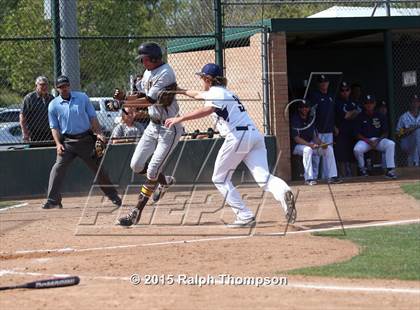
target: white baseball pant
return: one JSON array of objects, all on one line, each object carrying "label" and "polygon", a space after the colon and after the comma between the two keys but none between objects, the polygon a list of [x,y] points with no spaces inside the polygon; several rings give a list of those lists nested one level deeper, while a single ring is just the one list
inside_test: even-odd
[{"label": "white baseball pant", "polygon": [[420,129],[417,129],[416,131],[408,136],[401,139],[401,143],[400,144],[401,148],[407,155],[407,162],[408,166],[419,166],[420,164]]},{"label": "white baseball pant", "polygon": [[147,170],[147,178],[151,180],[156,180],[163,168],[170,155],[178,143],[184,131],[183,126],[178,124],[170,128],[150,122],[143,134],[133,154],[130,165],[132,170],[136,173],[140,173],[144,169],[146,162],[150,159]]},{"label": "white baseball pant", "polygon": [[267,152],[265,147],[264,138],[258,130],[252,126],[248,126],[249,130],[241,131],[233,129],[233,132],[228,133],[223,144],[220,149],[216,158],[212,180],[217,188],[225,198],[227,203],[231,206],[238,219],[246,220],[254,216],[253,212],[245,206],[240,194],[231,182],[231,178],[237,166],[243,161],[249,169],[253,177],[260,187],[265,191],[271,192],[276,200],[280,202],[283,209],[286,213],[287,207],[284,198],[286,192],[292,189],[281,179],[269,173],[267,158]]},{"label": "white baseball pant", "polygon": [[[395,152],[395,142],[384,137],[377,145],[376,150],[385,153],[386,168],[395,168],[394,154]],[[364,169],[365,165],[364,154],[373,149],[369,144],[362,140],[359,140],[356,144],[354,148],[354,154],[358,162],[359,169]],[[371,141],[375,141],[379,138],[370,138]]]},{"label": "white baseball pant", "polygon": [[[322,156],[324,160],[323,161],[323,166],[326,162],[325,166],[327,167],[327,177],[330,178],[337,177],[337,170],[335,162],[334,154],[333,149],[330,145],[325,149],[320,148],[314,149],[305,145],[299,144],[295,146],[293,153],[295,155],[303,156],[304,176],[305,180],[311,180],[315,179],[313,166],[314,162],[319,163],[319,157]],[[316,157],[318,160],[312,161]]]},{"label": "white baseball pant", "polygon": [[[323,156],[322,159],[322,179],[326,179],[331,173],[328,171],[330,163],[328,162],[327,157]],[[333,142],[333,133],[318,133],[318,136],[321,141],[328,144]],[[320,157],[314,157],[313,166],[314,179],[320,178],[319,173],[319,163]],[[333,164],[335,171],[337,170],[336,166],[335,157],[334,153],[332,154],[332,158],[334,165]]]}]

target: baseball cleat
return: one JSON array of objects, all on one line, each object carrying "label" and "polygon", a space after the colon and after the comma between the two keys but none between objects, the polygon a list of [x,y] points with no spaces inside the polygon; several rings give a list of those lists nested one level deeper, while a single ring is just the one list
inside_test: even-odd
[{"label": "baseball cleat", "polygon": [[343,183],[343,180],[338,178],[339,177],[333,177],[329,179],[328,180],[328,184],[338,184]]},{"label": "baseball cleat", "polygon": [[46,202],[43,206],[42,204],[42,209],[52,209],[56,208],[60,209],[64,207],[62,205],[61,203],[55,204],[54,204],[50,202]]},{"label": "baseball cleat", "polygon": [[362,169],[359,169],[360,176],[366,177],[370,176],[369,175],[366,169],[364,168],[360,168]]},{"label": "baseball cleat", "polygon": [[137,208],[132,208],[129,213],[125,216],[120,218],[118,224],[122,226],[130,226],[135,225],[139,222],[141,213],[140,214],[140,210]]},{"label": "baseball cleat", "polygon": [[387,171],[385,175],[386,178],[393,179],[397,179],[397,177],[394,170],[392,169],[388,171]]},{"label": "baseball cleat", "polygon": [[293,224],[296,220],[297,216],[297,211],[295,207],[295,205],[294,194],[291,192],[293,191],[287,191],[285,194],[285,200],[287,208],[286,215],[285,214],[286,219],[289,224]]},{"label": "baseball cleat", "polygon": [[237,218],[233,223],[227,225],[227,227],[232,228],[250,227],[251,227],[255,226],[256,222],[254,217],[252,217],[248,219],[241,219]]},{"label": "baseball cleat", "polygon": [[117,195],[117,196],[110,198],[109,198],[112,203],[118,207],[121,207],[122,203],[122,202],[121,198]]},{"label": "baseball cleat", "polygon": [[166,192],[175,182],[176,181],[174,177],[172,176],[167,176],[166,178],[167,184],[165,185],[159,184],[157,188],[154,192],[152,196],[152,201],[155,203],[163,197]]}]

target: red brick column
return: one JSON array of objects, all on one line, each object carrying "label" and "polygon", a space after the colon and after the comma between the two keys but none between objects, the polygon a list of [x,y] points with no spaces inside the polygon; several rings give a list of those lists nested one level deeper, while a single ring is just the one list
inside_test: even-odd
[{"label": "red brick column", "polygon": [[277,175],[285,180],[291,180],[291,157],[290,144],[289,121],[284,119],[284,109],[288,102],[287,58],[287,46],[285,33],[270,33],[269,56],[269,61],[270,101],[270,118],[272,133],[276,136],[277,144],[277,152],[278,160],[276,174]]}]

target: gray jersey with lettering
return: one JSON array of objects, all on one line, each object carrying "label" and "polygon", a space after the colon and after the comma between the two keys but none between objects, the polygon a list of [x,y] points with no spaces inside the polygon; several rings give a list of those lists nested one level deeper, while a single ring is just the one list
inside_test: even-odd
[{"label": "gray jersey with lettering", "polygon": [[[156,180],[159,174],[164,168],[166,162],[178,143],[180,138],[184,132],[183,124],[177,124],[170,128],[166,128],[163,123],[157,124],[151,121],[144,132],[136,148],[132,158],[130,166],[135,173],[141,173],[147,165],[147,170],[146,174],[148,179],[152,180]],[[172,68],[168,64],[164,64],[153,70],[146,70],[141,81],[137,87],[140,91],[156,101],[159,92],[164,88],[176,82],[175,74]],[[179,108],[175,97],[172,104],[166,107],[167,108],[154,104],[148,108],[148,112],[151,118],[162,122],[168,118],[178,116]]]},{"label": "gray jersey with lettering", "polygon": [[[168,64],[165,63],[160,66],[152,70],[146,70],[141,81],[138,86],[141,88],[137,88],[147,96],[155,100],[157,99],[157,96],[160,91],[170,85],[176,82],[176,77],[172,67]],[[157,105],[153,105],[148,108],[148,112],[151,118],[161,120],[165,120],[170,117],[174,117],[178,115],[179,111],[179,107],[175,97],[172,104],[166,107],[167,108]]]}]

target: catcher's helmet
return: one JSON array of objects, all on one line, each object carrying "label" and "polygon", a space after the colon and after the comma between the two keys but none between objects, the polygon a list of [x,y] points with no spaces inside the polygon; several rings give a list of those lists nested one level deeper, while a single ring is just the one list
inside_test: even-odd
[{"label": "catcher's helmet", "polygon": [[153,42],[148,42],[150,43],[145,43],[141,44],[138,48],[138,54],[139,54],[136,59],[140,59],[145,56],[149,56],[152,60],[158,60],[162,58],[162,51],[159,45]]}]

